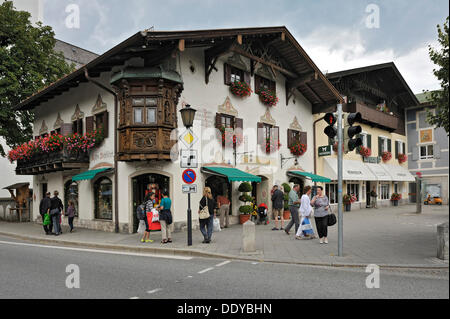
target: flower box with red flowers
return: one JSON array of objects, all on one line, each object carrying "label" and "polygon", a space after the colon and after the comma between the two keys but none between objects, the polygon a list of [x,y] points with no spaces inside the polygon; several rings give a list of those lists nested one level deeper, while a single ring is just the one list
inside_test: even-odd
[{"label": "flower box with red flowers", "polygon": [[261,89],[257,91],[258,96],[259,94],[260,101],[266,105],[273,107],[274,106],[278,103],[279,99],[276,95],[276,92],[273,91],[268,89]]},{"label": "flower box with red flowers", "polygon": [[389,200],[393,201],[397,201],[401,200],[402,196],[402,195],[398,193],[394,193],[391,195],[391,199]]},{"label": "flower box with red flowers", "polygon": [[266,141],[265,145],[262,146],[264,147],[263,150],[264,150],[266,154],[270,154],[274,152],[278,151],[281,146],[281,143],[277,140],[269,138],[267,138]]},{"label": "flower box with red flowers", "polygon": [[244,81],[236,81],[230,84],[230,91],[236,96],[242,97],[246,97],[250,96],[253,91],[248,83]]},{"label": "flower box with red flowers", "polygon": [[371,156],[371,149],[367,147],[361,146],[360,146],[359,150],[359,154],[364,157],[366,157],[366,158]]},{"label": "flower box with red flowers", "polygon": [[237,147],[241,144],[243,139],[242,132],[239,132],[230,128],[227,128],[227,129],[223,126],[222,125],[219,129],[221,133],[222,134],[218,137],[221,139],[222,143],[225,147]]},{"label": "flower box with red flowers", "polygon": [[391,161],[392,156],[391,152],[387,151],[384,151],[382,154],[382,160],[385,162],[389,161],[390,159]]},{"label": "flower box with red flowers", "polygon": [[398,153],[398,162],[401,164],[407,161],[408,158],[406,154],[404,154],[400,153],[399,155]]},{"label": "flower box with red flowers", "polygon": [[295,143],[289,147],[291,154],[295,156],[302,156],[307,150],[307,146],[304,144],[298,142],[296,143]]}]

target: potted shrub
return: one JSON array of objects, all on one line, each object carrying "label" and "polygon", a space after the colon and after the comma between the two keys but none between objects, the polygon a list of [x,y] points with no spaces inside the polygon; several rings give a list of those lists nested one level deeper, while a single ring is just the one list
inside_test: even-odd
[{"label": "potted shrub", "polygon": [[343,202],[345,209],[345,211],[351,211],[352,198],[351,195],[347,194],[346,194],[344,195],[343,196]]},{"label": "potted shrub", "polygon": [[239,214],[240,224],[243,224],[250,219],[250,217],[253,211],[253,208],[251,204],[252,200],[252,198],[248,193],[252,191],[252,187],[250,183],[246,182],[244,182],[239,185],[238,191],[243,193],[239,198],[239,200],[244,203],[243,204],[239,209],[240,215]]},{"label": "potted shrub", "polygon": [[288,203],[289,199],[289,192],[291,191],[291,187],[287,183],[283,183],[282,185],[284,192],[284,206],[283,219],[286,220],[290,219],[290,212]]},{"label": "potted shrub", "polygon": [[401,194],[397,193],[393,193],[391,196],[391,200],[394,206],[398,206],[398,202],[401,198],[402,197]]},{"label": "potted shrub", "polygon": [[252,90],[250,86],[247,82],[243,81],[236,81],[230,84],[230,91],[231,91],[233,95],[241,97],[247,97],[251,95],[252,91]]}]

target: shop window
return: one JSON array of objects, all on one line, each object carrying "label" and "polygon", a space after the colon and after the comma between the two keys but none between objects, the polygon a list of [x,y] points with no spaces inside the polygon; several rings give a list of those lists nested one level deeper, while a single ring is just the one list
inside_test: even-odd
[{"label": "shop window", "polygon": [[385,200],[390,199],[389,188],[390,190],[390,185],[388,184],[381,184],[380,187],[380,199]]},{"label": "shop window", "polygon": [[110,179],[106,177],[102,177],[94,183],[94,189],[95,211],[95,218],[97,219],[112,220],[112,183]]},{"label": "shop window", "polygon": [[266,89],[276,92],[276,83],[273,81],[265,78],[258,75],[255,75],[255,93],[258,94],[260,94],[258,92],[263,89]]},{"label": "shop window", "polygon": [[330,204],[333,204],[338,203],[338,197],[337,199],[338,189],[338,185],[335,183],[331,183],[329,184],[325,184],[325,193],[328,198],[329,198]]},{"label": "shop window", "polygon": [[349,183],[348,185],[347,183],[347,194],[351,195],[355,195],[357,199],[357,201],[360,201],[359,190],[359,184],[353,184]]},{"label": "shop window", "polygon": [[420,146],[420,159],[433,159],[434,157],[434,146],[432,144],[428,145]]},{"label": "shop window", "polygon": [[65,183],[64,190],[64,204],[66,212],[69,205],[69,201],[73,201],[75,209],[75,216],[78,217],[78,183],[77,183],[70,180],[69,181]]}]

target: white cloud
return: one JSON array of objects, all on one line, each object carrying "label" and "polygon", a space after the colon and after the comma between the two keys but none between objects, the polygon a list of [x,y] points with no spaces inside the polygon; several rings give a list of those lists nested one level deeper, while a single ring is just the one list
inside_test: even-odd
[{"label": "white cloud", "polygon": [[365,42],[359,30],[355,29],[342,29],[322,27],[317,29],[307,37],[299,40],[299,42],[312,59],[323,72],[333,72],[383,63],[394,62],[402,75],[414,93],[420,93],[425,89],[439,89],[439,83],[432,73],[434,65],[430,60],[428,54],[428,48],[426,43],[420,43],[417,47],[402,55],[397,55],[393,48],[373,51],[368,51],[366,47]]}]

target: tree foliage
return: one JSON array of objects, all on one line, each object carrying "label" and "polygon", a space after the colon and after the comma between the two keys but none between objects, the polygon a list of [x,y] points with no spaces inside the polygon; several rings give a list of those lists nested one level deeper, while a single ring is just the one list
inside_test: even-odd
[{"label": "tree foliage", "polygon": [[[35,26],[30,21],[30,16],[28,12],[15,10],[11,1],[5,1],[0,6],[0,137],[4,137],[8,146],[13,147],[32,139],[33,111],[17,111],[13,108],[26,98],[70,72],[74,69],[74,65],[69,65],[65,62],[63,54],[53,51],[56,41],[51,27],[42,25],[39,21]],[[0,144],[0,155],[5,157],[5,151]]]},{"label": "tree foliage", "polygon": [[442,28],[439,24],[437,27],[438,31],[438,41],[440,45],[440,49],[429,47],[429,54],[430,58],[437,68],[433,70],[434,74],[441,83],[441,90],[434,91],[430,92],[429,102],[436,106],[435,115],[430,111],[427,112],[427,120],[429,124],[444,128],[448,135],[449,133],[449,58],[449,18],[448,16]]}]

